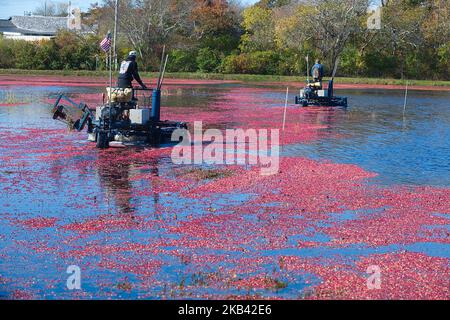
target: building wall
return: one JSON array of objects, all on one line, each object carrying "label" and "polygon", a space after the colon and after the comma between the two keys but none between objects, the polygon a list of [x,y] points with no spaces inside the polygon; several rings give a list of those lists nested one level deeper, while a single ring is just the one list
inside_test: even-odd
[{"label": "building wall", "polygon": [[52,36],[48,36],[32,35],[24,35],[17,33],[8,33],[6,32],[2,34],[5,39],[20,40],[31,41],[35,42],[36,41],[49,40],[53,38]]}]

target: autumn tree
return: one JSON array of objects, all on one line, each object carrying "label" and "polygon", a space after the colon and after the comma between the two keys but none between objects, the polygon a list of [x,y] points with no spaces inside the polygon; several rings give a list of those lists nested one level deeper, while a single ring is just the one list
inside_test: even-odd
[{"label": "autumn tree", "polygon": [[197,6],[193,9],[191,17],[194,23],[194,37],[200,42],[200,46],[209,48],[220,51],[225,54],[227,54],[238,46],[240,38],[240,31],[238,9],[237,7],[232,5],[227,0],[197,0]]},{"label": "autumn tree", "polygon": [[242,13],[243,20],[242,25],[244,32],[241,38],[241,50],[245,52],[271,50],[275,49],[275,23],[273,17],[273,10],[256,5],[245,9]]}]

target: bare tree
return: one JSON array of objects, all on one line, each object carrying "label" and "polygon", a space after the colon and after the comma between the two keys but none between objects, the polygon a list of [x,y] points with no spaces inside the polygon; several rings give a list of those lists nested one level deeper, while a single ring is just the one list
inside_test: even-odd
[{"label": "bare tree", "polygon": [[300,3],[297,9],[296,23],[293,31],[296,37],[296,43],[301,44],[308,43],[319,52],[332,68],[336,63],[343,50],[351,37],[361,32],[366,25],[365,21],[370,0],[305,0],[298,3]]},{"label": "bare tree", "polygon": [[67,2],[61,2],[45,1],[41,3],[42,4],[32,11],[34,15],[47,16],[64,17],[68,15],[68,6]]},{"label": "bare tree", "polygon": [[[169,44],[175,34],[188,34],[193,27],[193,22],[189,18],[191,11],[195,5],[195,0],[121,0],[120,5],[119,32],[124,35],[143,59],[146,67],[157,64],[163,45]],[[107,0],[106,6],[113,10],[115,1]]]}]

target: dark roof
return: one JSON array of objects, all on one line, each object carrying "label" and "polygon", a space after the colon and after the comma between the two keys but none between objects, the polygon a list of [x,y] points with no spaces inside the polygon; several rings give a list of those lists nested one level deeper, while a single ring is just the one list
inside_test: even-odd
[{"label": "dark roof", "polygon": [[[58,29],[54,28],[53,24],[51,28],[49,26],[46,30],[42,30],[42,23],[40,29],[28,29],[22,28],[13,23],[13,21],[17,21],[16,17],[5,20],[0,18],[0,33],[8,32],[19,33],[25,35],[33,35],[50,36],[54,36]],[[40,21],[43,22],[43,20],[37,19],[18,19],[20,22],[27,21],[30,27],[35,26],[32,24]],[[25,17],[28,18],[35,18],[33,17]]]},{"label": "dark roof", "polygon": [[15,30],[19,29],[12,23],[11,19],[5,20],[1,19],[0,22],[0,32],[18,32]]}]

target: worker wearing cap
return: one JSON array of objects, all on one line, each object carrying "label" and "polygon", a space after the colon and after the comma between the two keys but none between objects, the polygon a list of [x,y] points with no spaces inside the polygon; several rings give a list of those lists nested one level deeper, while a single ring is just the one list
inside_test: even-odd
[{"label": "worker wearing cap", "polygon": [[313,76],[314,82],[322,82],[322,81],[324,74],[324,68],[322,64],[321,63],[320,59],[317,59],[315,64],[313,67],[312,66],[311,73],[312,78]]},{"label": "worker wearing cap", "polygon": [[143,89],[147,89],[146,85],[143,82],[140,77],[138,70],[138,65],[136,61],[137,53],[136,51],[131,51],[125,61],[121,63],[120,71],[118,81],[118,87],[123,88],[132,88],[132,81],[135,80],[138,82]]}]

